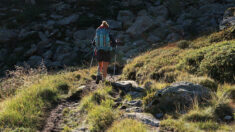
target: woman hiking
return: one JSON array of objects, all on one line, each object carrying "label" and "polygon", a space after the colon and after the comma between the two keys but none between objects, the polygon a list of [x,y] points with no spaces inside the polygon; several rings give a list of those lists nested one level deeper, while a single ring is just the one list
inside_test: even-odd
[{"label": "woman hiking", "polygon": [[[100,80],[105,80],[107,76],[107,69],[109,64],[111,60],[111,54],[112,48],[116,46],[117,44],[117,43],[110,34],[110,31],[108,23],[106,21],[102,21],[102,24],[96,29],[96,33],[95,37],[93,41],[93,44],[96,48],[95,52],[98,62],[98,71],[96,79],[96,83],[98,84]],[[101,74],[102,72],[102,76]]]}]

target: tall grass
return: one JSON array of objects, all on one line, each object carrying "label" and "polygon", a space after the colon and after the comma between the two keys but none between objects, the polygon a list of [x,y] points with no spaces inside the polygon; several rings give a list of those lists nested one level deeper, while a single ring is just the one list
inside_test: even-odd
[{"label": "tall grass", "polygon": [[[80,70],[75,72],[71,72],[61,73],[53,75],[39,74],[37,78],[36,78],[29,76],[33,80],[25,80],[20,86],[20,90],[16,90],[15,96],[11,96],[3,100],[0,104],[0,128],[27,128],[31,130],[29,131],[39,130],[41,129],[48,115],[48,110],[57,102],[61,99],[69,96],[74,93],[72,92],[81,85],[88,82],[90,78],[88,76],[89,71],[85,70]],[[79,75],[81,75],[80,79],[76,78]]]}]

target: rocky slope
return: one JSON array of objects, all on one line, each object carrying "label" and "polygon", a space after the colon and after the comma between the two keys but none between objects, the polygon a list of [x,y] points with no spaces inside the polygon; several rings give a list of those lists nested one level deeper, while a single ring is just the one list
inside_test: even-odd
[{"label": "rocky slope", "polygon": [[125,42],[126,46],[122,47],[119,53],[120,57],[124,61],[144,51],[153,47],[160,46],[168,42],[173,42],[182,39],[187,39],[204,32],[211,32],[217,30],[226,9],[235,5],[234,0],[227,0],[223,1],[211,0],[207,1],[201,0],[197,1],[185,0],[170,0],[166,1],[158,0],[114,0],[110,1],[106,0],[66,0],[36,1],[35,5],[24,4],[14,1],[4,1],[0,5],[0,62],[1,72],[10,69],[16,65],[23,65],[25,62],[31,66],[39,65],[43,59],[46,66],[50,69],[60,68],[66,66],[73,66],[87,64],[87,60],[92,57],[90,42],[94,35],[95,29],[103,19],[108,21],[112,29],[112,33],[116,38]]}]

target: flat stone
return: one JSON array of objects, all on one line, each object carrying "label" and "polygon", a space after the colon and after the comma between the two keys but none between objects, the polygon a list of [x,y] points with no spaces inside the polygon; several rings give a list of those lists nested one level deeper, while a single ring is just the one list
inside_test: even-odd
[{"label": "flat stone", "polygon": [[126,113],[124,116],[129,118],[136,119],[140,121],[145,124],[155,127],[159,127],[159,125],[160,121],[155,118],[155,117],[150,114],[146,113]]}]

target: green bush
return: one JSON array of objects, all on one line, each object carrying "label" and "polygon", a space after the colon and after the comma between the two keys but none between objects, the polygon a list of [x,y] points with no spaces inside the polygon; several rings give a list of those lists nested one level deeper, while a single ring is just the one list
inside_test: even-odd
[{"label": "green bush", "polygon": [[225,30],[219,32],[211,35],[209,37],[209,41],[210,43],[223,41],[227,40],[231,40],[235,38],[235,27],[230,27],[232,28],[229,28]]},{"label": "green bush", "polygon": [[191,73],[198,74],[206,74],[212,78],[221,82],[232,82],[234,81],[233,76],[234,78],[235,64],[235,41],[227,41],[229,42],[224,42],[213,45],[199,49],[195,51],[189,51],[186,57],[180,62],[179,67],[180,69],[184,69]]},{"label": "green bush", "polygon": [[190,42],[186,40],[182,40],[178,42],[177,41],[177,46],[181,49],[185,49],[189,47],[190,43]]},{"label": "green bush", "polygon": [[89,128],[92,132],[96,132],[105,131],[113,122],[116,117],[115,112],[114,110],[113,112],[113,109],[107,107],[101,106],[95,106],[88,114],[88,121],[90,125],[90,128]]}]

